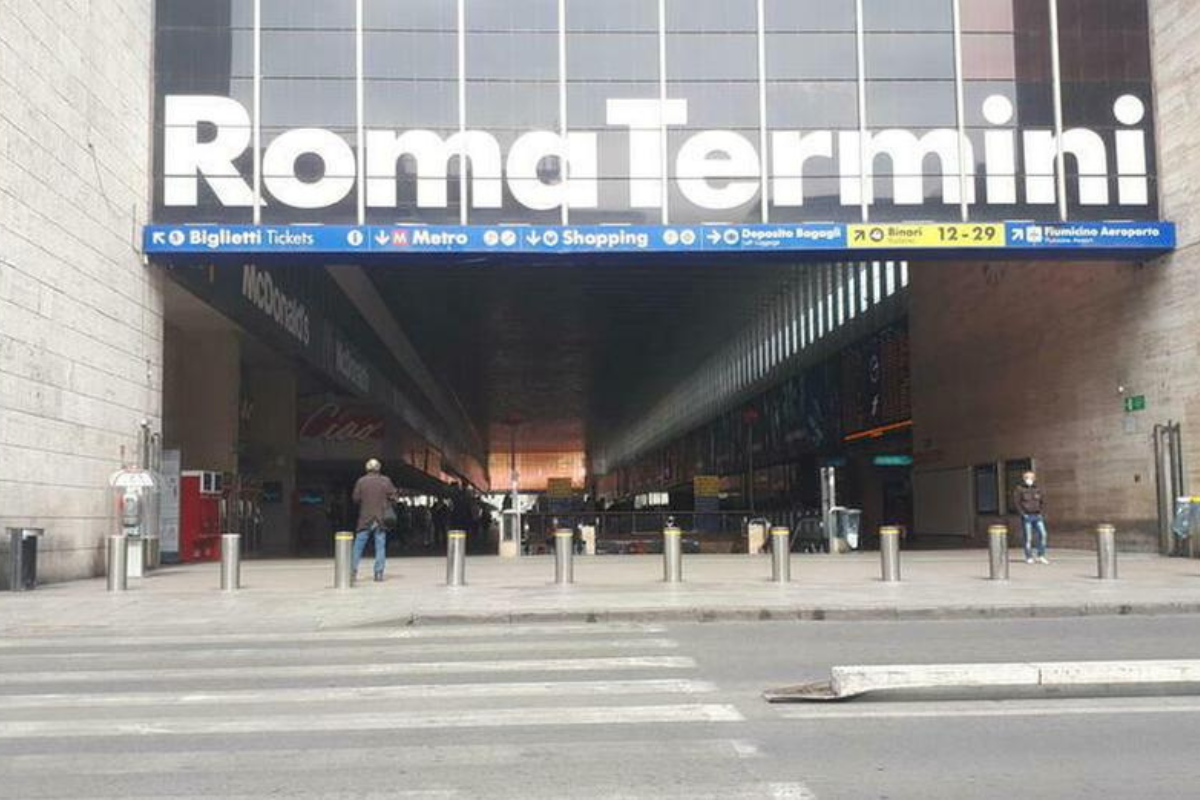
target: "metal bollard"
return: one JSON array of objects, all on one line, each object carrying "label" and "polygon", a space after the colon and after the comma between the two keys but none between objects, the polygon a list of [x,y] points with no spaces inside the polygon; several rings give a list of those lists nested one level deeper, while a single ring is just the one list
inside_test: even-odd
[{"label": "metal bollard", "polygon": [[241,544],[241,534],[223,534],[221,538],[221,590],[229,592],[240,590]]},{"label": "metal bollard", "polygon": [[342,590],[350,590],[353,584],[352,560],[355,534],[347,532],[340,532],[335,535],[335,589]]},{"label": "metal bollard", "polygon": [[573,530],[563,529],[555,532],[555,583],[561,585],[572,584],[574,580],[573,575],[574,536]]},{"label": "metal bollard", "polygon": [[120,592],[127,590],[127,558],[126,537],[122,535],[110,535],[107,540],[107,588],[109,592]]},{"label": "metal bollard", "polygon": [[668,527],[663,532],[664,579],[665,583],[683,583],[682,558],[682,530],[676,527]]},{"label": "metal bollard", "polygon": [[1097,528],[1098,579],[1103,580],[1117,580],[1118,576],[1116,542],[1115,537],[1116,531],[1114,526],[1110,524],[1101,524]]},{"label": "metal bollard", "polygon": [[791,554],[790,549],[791,533],[788,528],[779,526],[771,529],[772,562],[772,581],[776,583],[789,583],[791,579]]},{"label": "metal bollard", "polygon": [[447,545],[447,585],[453,587],[465,586],[465,563],[467,534],[462,531],[452,531],[448,534]]},{"label": "metal bollard", "polygon": [[886,526],[880,529],[880,538],[882,577],[883,582],[901,582],[900,545],[900,528],[892,526]]},{"label": "metal bollard", "polygon": [[988,529],[989,537],[990,579],[994,581],[1006,581],[1010,578],[1009,555],[1009,528],[1005,525],[991,525]]}]

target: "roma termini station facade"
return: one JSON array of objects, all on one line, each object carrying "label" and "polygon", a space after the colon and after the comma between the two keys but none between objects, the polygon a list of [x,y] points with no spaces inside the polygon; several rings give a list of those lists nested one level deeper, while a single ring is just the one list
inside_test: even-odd
[{"label": "roma termini station facade", "polygon": [[158,488],[138,522],[172,560],[205,559],[210,536],[241,531],[253,556],[323,555],[354,513],[347,493],[367,457],[379,457],[406,497],[399,550],[416,554],[454,507],[492,503],[494,530],[481,521],[475,547],[488,551],[509,524],[525,528],[530,552],[554,521],[597,526],[601,540],[632,541],[673,514],[710,550],[733,547],[750,516],[801,526],[823,519],[829,502],[860,509],[865,530],[896,523],[914,546],[977,546],[992,523],[1013,520],[1008,495],[1022,471],[1037,469],[1058,544],[1086,544],[1097,522],[1115,523],[1122,548],[1169,551],[1173,500],[1200,482],[1200,285],[1197,126],[1200,6],[1174,0],[135,0],[77,6],[16,1],[0,4],[0,522],[41,529],[41,576],[56,581],[100,574],[104,538],[122,524],[110,482],[120,468],[149,469]]}]

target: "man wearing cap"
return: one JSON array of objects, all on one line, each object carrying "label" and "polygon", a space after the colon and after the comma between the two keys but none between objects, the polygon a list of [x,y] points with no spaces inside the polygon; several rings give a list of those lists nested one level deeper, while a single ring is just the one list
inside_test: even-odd
[{"label": "man wearing cap", "polygon": [[376,458],[366,462],[366,474],[358,479],[353,491],[353,500],[359,507],[352,563],[352,571],[356,580],[359,564],[369,538],[374,534],[375,550],[374,579],[377,583],[383,580],[386,558],[386,542],[387,528],[385,516],[397,498],[398,492],[391,479],[381,473],[382,465]]}]

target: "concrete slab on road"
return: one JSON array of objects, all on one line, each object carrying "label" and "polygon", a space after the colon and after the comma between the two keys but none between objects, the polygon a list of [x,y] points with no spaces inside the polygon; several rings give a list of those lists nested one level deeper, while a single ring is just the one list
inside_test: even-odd
[{"label": "concrete slab on road", "polygon": [[1099,661],[1077,662],[878,665],[836,666],[831,669],[831,680],[827,683],[806,685],[789,689],[771,690],[765,693],[766,700],[775,703],[837,701],[890,692],[936,690],[1021,689],[1061,690],[1085,688],[1103,690],[1137,687],[1200,686],[1200,660],[1145,661]]},{"label": "concrete slab on road", "polygon": [[170,567],[131,583],[129,592],[108,594],[103,579],[44,586],[30,593],[0,595],[0,633],[49,635],[87,632],[129,636],[168,632],[183,636],[206,631],[256,633],[366,627],[396,628],[430,624],[503,624],[781,620],[846,621],[984,619],[1200,613],[1200,562],[1143,555],[1122,555],[1120,581],[1097,581],[1095,553],[1058,551],[1051,566],[1014,564],[1010,582],[989,581],[986,550],[904,553],[904,582],[887,585],[880,580],[878,553],[794,556],[791,584],[771,584],[769,556],[695,555],[684,557],[684,584],[664,585],[660,556],[605,556],[576,559],[574,586],[554,586],[553,557],[533,557],[510,561],[492,557],[470,557],[465,588],[445,587],[445,562],[442,558],[392,559],[385,583],[363,583],[348,591],[334,590],[332,561],[245,561],[241,592],[220,593],[218,564]]}]

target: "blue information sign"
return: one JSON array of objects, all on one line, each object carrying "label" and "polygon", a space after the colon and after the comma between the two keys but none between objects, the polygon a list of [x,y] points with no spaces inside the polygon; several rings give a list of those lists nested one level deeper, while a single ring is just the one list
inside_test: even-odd
[{"label": "blue information sign", "polygon": [[933,251],[944,256],[980,254],[1028,257],[1032,251],[1094,253],[1136,257],[1173,250],[1177,243],[1174,223],[1161,222],[1009,223],[988,224],[986,231],[1002,228],[1003,237],[972,238],[968,226],[894,225],[873,228],[833,223],[751,225],[531,227],[527,226],[307,226],[154,225],[144,228],[144,251],[150,255],[193,254],[307,254],[322,255],[383,254],[554,255],[713,253],[811,253],[837,258],[869,257],[877,259],[889,252],[899,255]]}]

